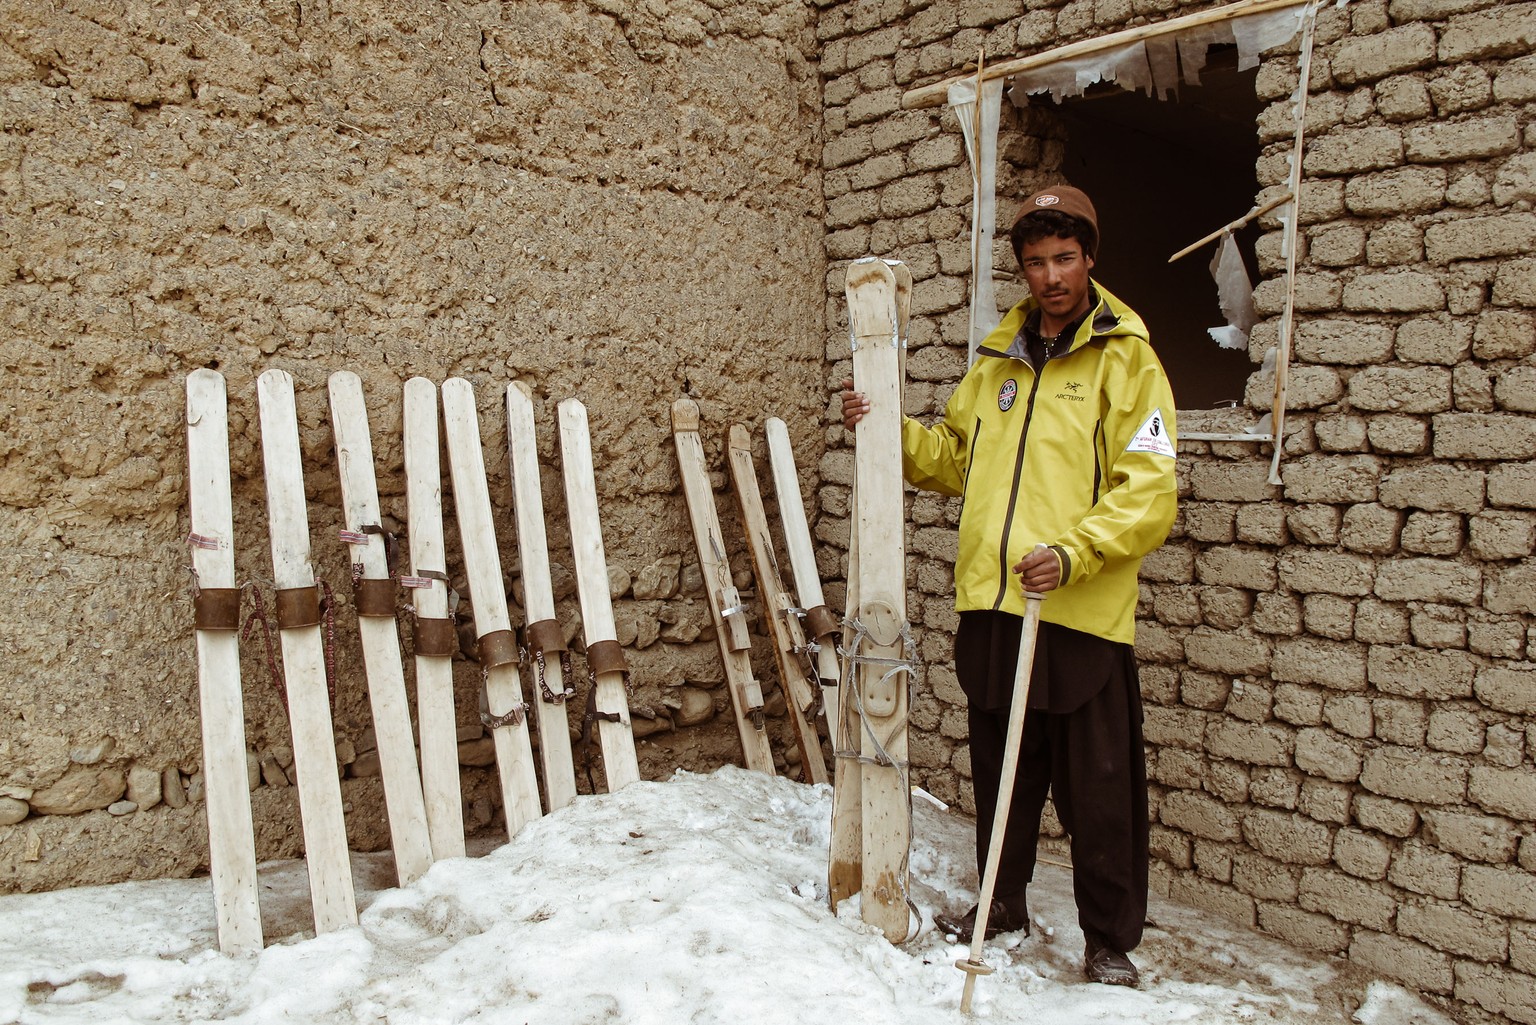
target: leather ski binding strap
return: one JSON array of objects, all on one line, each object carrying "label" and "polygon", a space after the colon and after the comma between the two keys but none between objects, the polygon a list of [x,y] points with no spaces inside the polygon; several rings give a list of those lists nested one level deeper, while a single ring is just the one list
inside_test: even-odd
[{"label": "leather ski binding strap", "polygon": [[394,618],[395,614],[396,583],[393,578],[372,578],[360,577],[353,580],[354,602],[358,616],[383,617]]},{"label": "leather ski binding strap", "polygon": [[320,585],[316,584],[305,587],[281,588],[276,590],[276,617],[279,630],[318,626],[323,622]]},{"label": "leather ski binding strap", "polygon": [[819,639],[837,635],[840,631],[841,625],[837,615],[824,604],[804,610],[804,618],[807,631],[811,637]]},{"label": "leather ski binding strap", "polygon": [[418,618],[414,622],[413,635],[415,655],[421,656],[450,657],[458,651],[458,637],[452,618]]},{"label": "leather ski binding strap", "polygon": [[381,537],[384,543],[386,556],[386,567],[392,572],[397,562],[398,543],[395,535],[378,524],[365,524],[360,527],[360,532],[366,535],[375,535]]},{"label": "leather ski binding strap", "polygon": [[234,631],[239,628],[239,611],[242,588],[206,588],[198,590],[193,596],[195,628],[201,630]]},{"label": "leather ski binding strap", "polygon": [[[538,687],[542,699],[548,703],[559,704],[576,695],[571,672],[570,657],[563,630],[554,618],[528,623],[525,628],[526,639],[532,648]],[[546,657],[551,654],[558,654],[564,688],[562,692],[557,694],[548,685],[546,671]]]},{"label": "leather ski binding strap", "polygon": [[479,695],[479,715],[482,725],[489,729],[494,730],[510,726],[515,727],[524,722],[528,708],[526,703],[520,702],[513,705],[506,711],[497,715],[490,714],[488,696],[483,686]]},{"label": "leather ski binding strap", "polygon": [[514,633],[510,630],[498,630],[481,635],[478,640],[479,661],[483,668],[487,670],[506,665],[516,665],[520,663],[517,643]]}]

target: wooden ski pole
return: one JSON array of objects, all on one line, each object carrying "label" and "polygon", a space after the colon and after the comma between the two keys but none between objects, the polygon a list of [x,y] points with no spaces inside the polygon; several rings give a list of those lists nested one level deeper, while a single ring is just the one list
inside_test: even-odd
[{"label": "wooden ski pole", "polygon": [[991,974],[993,969],[982,960],[988,920],[1010,809],[1029,695],[1043,593],[1026,592],[1026,610],[1021,631],[1007,735],[992,830],[978,903],[969,957],[956,961],[956,967],[966,974],[961,1003],[962,1012],[969,1014],[976,980],[979,975]]}]

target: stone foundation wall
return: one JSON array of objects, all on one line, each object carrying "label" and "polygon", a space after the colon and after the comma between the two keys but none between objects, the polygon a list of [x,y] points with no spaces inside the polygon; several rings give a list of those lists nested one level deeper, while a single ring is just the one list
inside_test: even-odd
[{"label": "stone foundation wall", "polygon": [[[577,614],[554,435],[555,402],[576,395],[589,406],[616,613],[642,703],[668,716],[641,745],[642,770],[651,778],[740,760],[672,456],[668,405],[686,392],[701,400],[707,447],[720,469],[727,423],[785,417],[808,469],[820,460],[823,371],[819,334],[823,203],[816,183],[820,108],[812,9],[782,0],[740,4],[542,0],[532,3],[208,0],[198,3],[3,0],[0,9],[0,562],[8,604],[0,623],[0,892],[190,873],[206,865],[197,687],[188,585],[183,378],[192,368],[215,366],[228,378],[239,579],[271,582],[254,378],[275,366],[295,375],[317,574],[349,595],[325,382],[339,368],[361,374],[371,416],[386,526],[404,530],[400,387],[409,376],[464,376],[476,384],[504,563],[517,588],[501,391],[514,378],[534,387],[558,605],[574,630]],[[287,728],[258,637],[242,648],[258,858],[292,856],[301,848]],[[371,850],[388,842],[350,598],[341,599],[336,729],[352,846]],[[468,823],[498,830],[499,796],[476,712],[477,666],[460,661],[457,694]],[[467,594],[449,505],[450,571]],[[729,528],[732,561],[745,571],[745,548]],[[734,529],[734,504],[723,492],[720,515]],[[788,724],[772,721],[780,755]]]},{"label": "stone foundation wall", "polygon": [[[1308,116],[1295,345],[1281,487],[1268,486],[1269,454],[1248,443],[1181,444],[1181,516],[1166,546],[1145,561],[1138,627],[1152,797],[1153,888],[1304,945],[1334,953],[1455,1005],[1470,1020],[1536,1022],[1536,448],[1536,5],[1470,0],[1379,0],[1325,8],[1319,18]],[[1170,2],[971,3],[851,0],[825,4],[819,25],[826,82],[827,358],[848,368],[840,261],[868,254],[904,259],[916,277],[907,413],[936,418],[965,365],[971,179],[953,114],[900,108],[903,91],[954,73],[984,46],[989,63],[1195,9]],[[910,609],[925,666],[914,702],[913,781],[971,811],[963,698],[951,670],[955,503],[927,494],[910,498]],[[998,228],[1007,227],[1019,196],[1062,176],[1060,135],[1048,112],[1004,107]],[[1258,72],[1261,200],[1283,191],[1292,136],[1295,47],[1268,55]],[[822,468],[820,535],[829,567],[842,564],[852,459],[838,427]],[[1279,220],[1263,220],[1253,364],[1276,342],[1285,289]],[[1240,429],[1268,409],[1274,377],[1254,373],[1243,410],[1183,418],[1203,431]],[[997,266],[1013,267],[1002,243]]]}]

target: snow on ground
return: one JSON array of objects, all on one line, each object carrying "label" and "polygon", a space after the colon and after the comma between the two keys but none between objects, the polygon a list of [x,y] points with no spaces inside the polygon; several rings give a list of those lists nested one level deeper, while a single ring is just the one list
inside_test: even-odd
[{"label": "snow on ground", "polygon": [[[925,916],[919,935],[894,947],[859,919],[855,900],[834,916],[825,906],[830,790],[728,767],[706,776],[680,772],[666,783],[637,783],[616,794],[583,798],[481,857],[443,861],[412,886],[395,888],[388,854],[354,856],[362,926],[313,937],[302,861],[261,866],[261,898],[267,947],[259,956],[232,958],[218,953],[209,880],[162,880],[0,898],[0,1023],[68,1025],[193,1022],[431,1025],[466,1022],[513,1025],[834,1023],[841,1025],[923,1025],[957,1021],[964,976],[953,964],[969,950],[933,932],[933,911],[968,907],[975,895],[971,822],[916,802],[912,896]],[[1085,983],[1068,871],[1042,864],[1031,892],[1032,909],[1055,933],[1001,937],[984,955],[997,973],[977,979],[973,1016],[979,1021],[1065,1025],[1315,1025],[1450,1025],[1450,1020],[1406,991],[1199,912],[1154,900],[1146,940],[1134,955],[1144,974],[1139,991]]]}]

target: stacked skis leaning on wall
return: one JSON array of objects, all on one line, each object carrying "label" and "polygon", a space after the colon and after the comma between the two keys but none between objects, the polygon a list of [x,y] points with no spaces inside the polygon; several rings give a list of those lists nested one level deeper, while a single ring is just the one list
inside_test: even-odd
[{"label": "stacked skis leaning on wall", "polygon": [[[332,375],[329,390],[353,593],[399,882],[418,879],[436,859],[465,855],[451,661],[460,648],[443,536],[437,387],[418,377],[404,386],[404,448],[409,521],[409,567],[397,566],[397,540],[383,529],[362,382],[349,371]],[[494,737],[509,835],[540,814],[539,779],[550,811],[574,800],[575,784],[565,699],[574,693],[566,633],[555,621],[529,395],[516,385],[508,389],[509,453],[515,483],[524,589],[534,621],[528,627],[545,765],[541,776],[534,768],[520,666],[525,658],[512,627],[496,540],[473,388],[452,378],[442,387],[442,413],[474,615],[484,692],[480,714]],[[198,649],[212,878],[220,946],[228,953],[260,951],[262,939],[239,662],[241,587],[236,578],[225,384],[216,371],[199,369],[186,378],[195,641]],[[293,380],[284,370],[268,370],[257,385],[283,681],[316,933],[347,927],[358,921],[331,714],[338,682],[332,661],[336,605],[313,567]],[[609,791],[640,778],[626,699],[627,675],[614,633],[584,410],[563,405],[561,423],[593,692],[588,720],[598,719]],[[410,591],[420,734],[420,762],[406,693],[397,605],[401,586]],[[257,596],[246,628],[265,623],[265,602]]]}]

